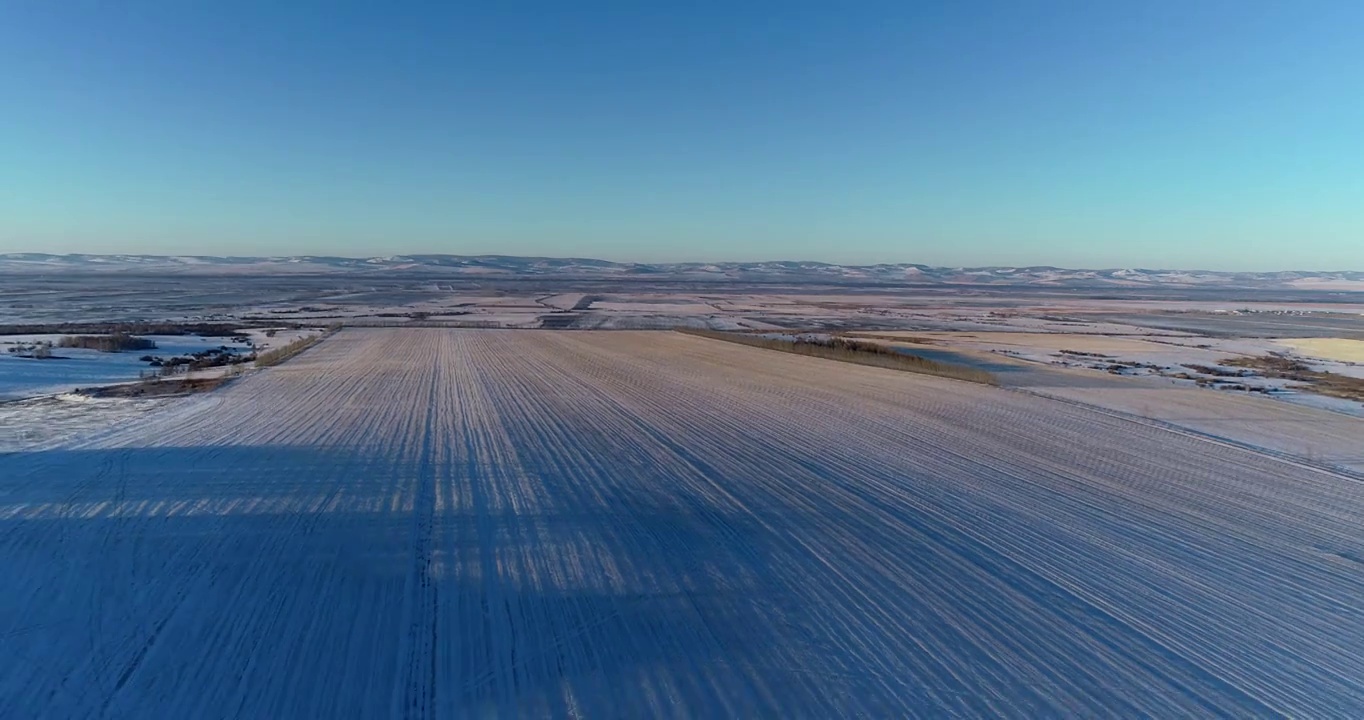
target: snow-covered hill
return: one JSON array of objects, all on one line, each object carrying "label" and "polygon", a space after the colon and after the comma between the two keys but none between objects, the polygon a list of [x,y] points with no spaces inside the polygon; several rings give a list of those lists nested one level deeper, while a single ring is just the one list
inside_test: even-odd
[{"label": "snow-covered hill", "polygon": [[1206,286],[1285,288],[1364,291],[1364,271],[1319,272],[1299,271],[1259,272],[1228,272],[1139,269],[1069,269],[1046,266],[953,268],[910,264],[843,265],[817,262],[780,261],[691,263],[624,263],[593,259],[487,255],[471,256],[426,254],[357,258],[333,256],[245,257],[13,253],[0,255],[0,273],[98,273],[271,274],[386,273],[495,276],[555,276],[569,278],[597,278],[626,277],[670,279],[860,283],[925,283],[995,285],[1032,285],[1077,287]]}]

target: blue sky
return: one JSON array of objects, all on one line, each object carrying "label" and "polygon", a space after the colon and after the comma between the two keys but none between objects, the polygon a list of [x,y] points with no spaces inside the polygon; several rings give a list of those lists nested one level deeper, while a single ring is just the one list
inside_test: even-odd
[{"label": "blue sky", "polygon": [[1364,270],[1364,2],[1162,1],[1139,2],[691,2],[351,3],[343,2],[14,2],[0,3],[0,251],[367,255],[409,252],[536,254],[634,260],[817,259],[831,262]]}]

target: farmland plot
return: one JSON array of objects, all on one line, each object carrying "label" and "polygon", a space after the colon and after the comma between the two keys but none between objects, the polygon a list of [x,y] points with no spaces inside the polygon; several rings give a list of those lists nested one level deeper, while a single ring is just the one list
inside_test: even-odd
[{"label": "farmland plot", "polygon": [[75,446],[0,458],[0,717],[227,717],[713,716],[1098,715],[1364,715],[1364,536],[1364,486],[1346,478],[1043,398],[960,382],[777,353],[669,333],[566,333],[451,330],[344,331],[289,363]]}]

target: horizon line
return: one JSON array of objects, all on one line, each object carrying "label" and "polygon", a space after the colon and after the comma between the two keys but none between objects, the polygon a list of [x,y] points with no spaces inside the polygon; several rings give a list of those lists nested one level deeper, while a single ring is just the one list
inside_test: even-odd
[{"label": "horizon line", "polygon": [[735,265],[780,264],[820,265],[849,268],[894,267],[915,267],[936,270],[1057,270],[1099,272],[1133,271],[1157,273],[1204,273],[1224,275],[1233,274],[1336,273],[1361,274],[1364,270],[1346,269],[1317,270],[1295,269],[1248,270],[1217,270],[1204,268],[1148,267],[1136,265],[1096,267],[1075,267],[1041,264],[942,265],[904,261],[862,262],[841,262],[807,259],[699,260],[617,260],[585,256],[522,255],[494,253],[479,253],[473,254],[426,252],[359,255],[293,254],[249,255],[216,255],[212,254],[115,252],[111,253],[65,253],[9,251],[0,253],[0,259],[17,259],[21,256],[59,258],[87,257],[92,258],[149,258],[162,259],[185,258],[220,260],[292,260],[313,258],[364,261],[428,257],[477,259],[496,258],[528,260],[575,261],[644,266],[689,265]]}]

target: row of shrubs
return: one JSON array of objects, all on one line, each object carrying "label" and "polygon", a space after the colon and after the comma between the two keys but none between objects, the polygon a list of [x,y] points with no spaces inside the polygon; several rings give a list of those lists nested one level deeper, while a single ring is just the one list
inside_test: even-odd
[{"label": "row of shrubs", "polygon": [[109,353],[113,353],[129,350],[143,350],[154,349],[158,346],[154,341],[122,333],[97,336],[89,335],[66,336],[59,339],[55,344],[51,341],[40,341],[31,345],[16,345],[9,348],[8,352],[27,358],[44,359],[57,357],[52,354],[52,347],[66,348],[89,349]]},{"label": "row of shrubs", "polygon": [[187,356],[182,356],[166,358],[152,355],[144,355],[139,359],[144,362],[148,362],[150,366],[163,369],[163,374],[172,374],[165,369],[182,367],[190,371],[246,363],[256,359],[255,353],[242,354],[227,346],[221,346],[193,353]]},{"label": "row of shrubs", "polygon": [[887,346],[839,337],[824,339],[797,338],[792,340],[768,338],[749,334],[678,328],[677,332],[755,347],[858,364],[932,375],[992,385],[997,384],[995,376],[987,371],[940,362],[898,352]]},{"label": "row of shrubs", "polygon": [[256,357],[256,367],[270,367],[284,362],[316,344],[329,335],[340,329],[341,325],[337,323],[329,326],[326,331],[320,334],[299,339],[287,345],[260,353]]},{"label": "row of shrubs", "polygon": [[61,348],[75,348],[96,350],[102,352],[111,352],[132,351],[156,349],[157,345],[154,341],[126,333],[116,333],[107,335],[79,335],[62,337],[56,345]]},{"label": "row of shrubs", "polygon": [[51,350],[53,344],[49,341],[41,341],[30,345],[14,345],[9,347],[7,352],[21,358],[32,359],[48,359],[53,357]]},{"label": "row of shrubs", "polygon": [[[108,335],[115,334],[138,335],[195,335],[205,337],[230,337],[238,334],[241,324],[198,322],[185,323],[167,322],[93,322],[87,323],[12,324],[0,325],[0,335],[57,334],[82,335]],[[302,327],[296,324],[292,327]]]}]

